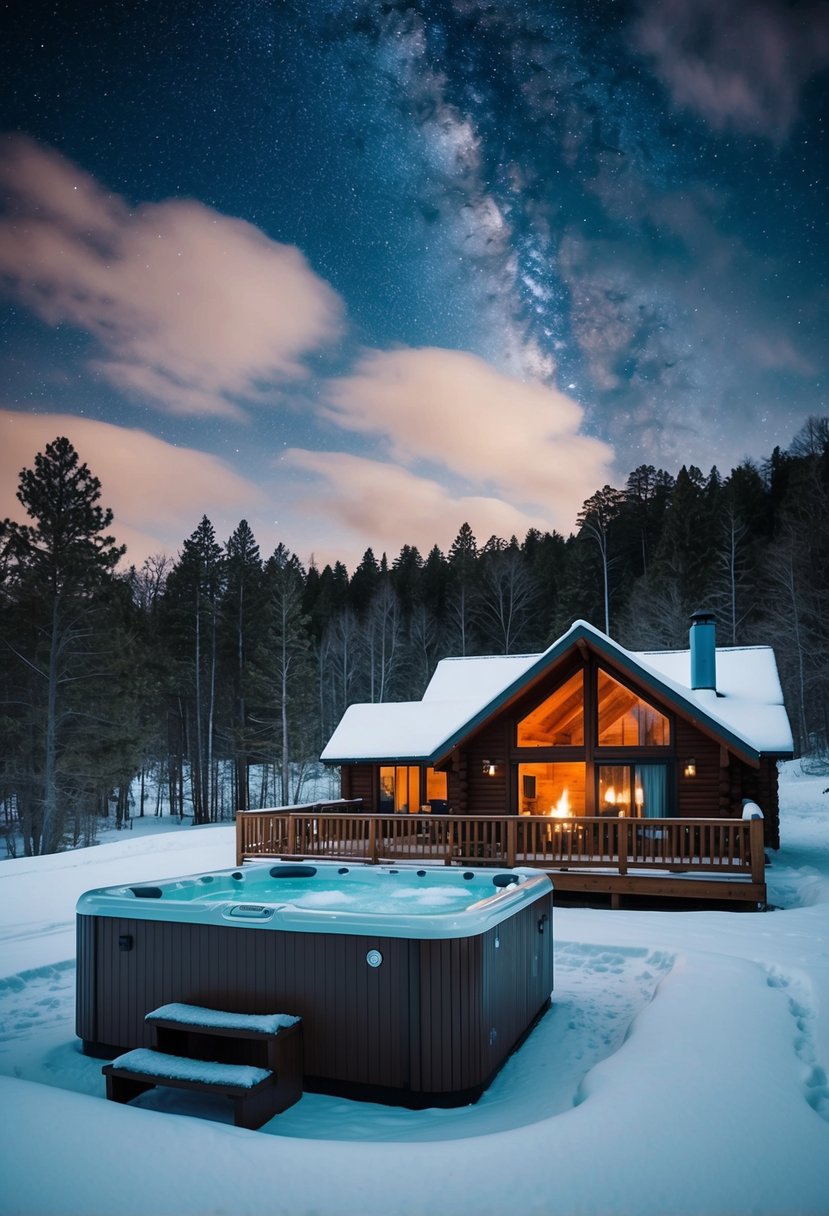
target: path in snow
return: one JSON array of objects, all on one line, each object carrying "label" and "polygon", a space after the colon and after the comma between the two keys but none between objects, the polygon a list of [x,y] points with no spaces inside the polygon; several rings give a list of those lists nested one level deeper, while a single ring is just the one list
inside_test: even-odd
[{"label": "path in snow", "polygon": [[774,967],[768,969],[767,982],[770,988],[781,990],[787,998],[789,1011],[794,1023],[793,1048],[804,1069],[804,1095],[809,1105],[824,1119],[829,1123],[829,1087],[826,1070],[817,1057],[813,1031],[815,1015],[814,999],[811,987],[805,980]]}]

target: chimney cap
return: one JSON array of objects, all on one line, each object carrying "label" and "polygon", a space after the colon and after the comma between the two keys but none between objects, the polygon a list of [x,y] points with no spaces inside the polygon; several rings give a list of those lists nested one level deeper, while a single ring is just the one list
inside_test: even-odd
[{"label": "chimney cap", "polygon": [[690,619],[692,625],[699,624],[704,624],[715,623],[716,618],[714,613],[706,610],[699,610],[692,613]]}]

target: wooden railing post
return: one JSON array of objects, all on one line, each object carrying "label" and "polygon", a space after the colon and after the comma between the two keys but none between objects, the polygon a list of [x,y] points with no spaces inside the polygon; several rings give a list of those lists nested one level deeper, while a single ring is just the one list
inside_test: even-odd
[{"label": "wooden railing post", "polygon": [[241,866],[243,861],[242,821],[242,812],[237,810],[236,819],[236,861],[235,863],[237,867]]},{"label": "wooden railing post", "polygon": [[296,816],[291,812],[288,817],[287,834],[287,851],[290,856],[296,854]]},{"label": "wooden railing post", "polygon": [[376,817],[372,815],[369,819],[368,830],[368,856],[371,864],[377,864],[378,857],[377,848],[377,822]]},{"label": "wooden railing post", "polygon": [[507,820],[507,858],[506,863],[508,868],[514,868],[517,848],[517,830],[518,820],[512,817]]},{"label": "wooden railing post", "polygon": [[618,837],[618,869],[620,875],[626,875],[629,847],[629,835],[630,821],[624,817],[620,817],[618,821],[619,828]]},{"label": "wooden railing post", "polygon": [[749,848],[751,864],[751,872],[752,882],[759,883],[765,883],[764,822],[762,818],[757,817],[749,820]]}]

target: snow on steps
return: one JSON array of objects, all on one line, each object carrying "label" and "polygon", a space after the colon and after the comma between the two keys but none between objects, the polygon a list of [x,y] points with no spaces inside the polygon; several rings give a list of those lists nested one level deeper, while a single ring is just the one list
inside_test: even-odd
[{"label": "snow on steps", "polygon": [[269,1079],[273,1074],[268,1070],[249,1065],[229,1064],[173,1055],[146,1048],[138,1048],[117,1057],[107,1068],[115,1071],[126,1072],[164,1081],[188,1081],[199,1085],[227,1089],[248,1089]]},{"label": "snow on steps", "polygon": [[155,1048],[136,1048],[121,1055],[103,1068],[107,1099],[125,1104],[159,1084],[204,1093],[215,1093],[233,1099],[235,1125],[253,1130],[298,1101],[302,1093],[302,1018],[285,1014],[252,1015],[173,1002],[144,1015],[153,1030]]},{"label": "snow on steps", "polygon": [[153,1023],[160,1022],[173,1023],[195,1029],[201,1028],[214,1031],[249,1032],[265,1034],[275,1034],[296,1024],[301,1020],[293,1015],[279,1013],[271,1014],[248,1014],[212,1009],[205,1007],[181,1003],[169,1003],[146,1014],[144,1020]]}]

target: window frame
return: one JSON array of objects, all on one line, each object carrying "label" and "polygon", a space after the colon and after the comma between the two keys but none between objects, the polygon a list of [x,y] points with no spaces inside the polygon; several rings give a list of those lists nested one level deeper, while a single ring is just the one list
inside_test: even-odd
[{"label": "window frame", "polygon": [[[433,765],[421,763],[401,763],[389,762],[378,764],[376,768],[376,792],[378,813],[392,815],[420,813],[422,806],[431,801],[448,801],[448,773],[444,770],[436,770]],[[416,806],[408,805],[407,810],[397,806],[397,775],[400,770],[406,770],[406,778],[408,799],[411,803],[411,771],[417,772],[418,801]],[[429,772],[443,777],[447,787],[446,799],[426,799],[428,791],[428,776]],[[385,806],[382,792],[384,771],[391,769],[393,773],[394,784],[391,797],[392,801],[391,807]]]},{"label": "window frame", "polygon": [[[547,685],[544,692],[533,700],[528,696],[522,699],[512,717],[509,733],[508,759],[511,777],[508,788],[510,813],[519,814],[522,803],[518,765],[527,764],[581,762],[585,768],[585,816],[594,817],[599,814],[599,767],[606,765],[628,765],[634,768],[637,764],[658,763],[666,765],[666,780],[668,817],[675,814],[678,803],[678,788],[676,758],[676,715],[644,689],[613,667],[590,654],[580,658],[577,666],[569,665],[559,673],[554,687]],[[630,746],[599,744],[598,682],[600,670],[667,719],[669,743]],[[571,678],[580,670],[583,677],[584,745],[518,746],[518,723]]]}]

